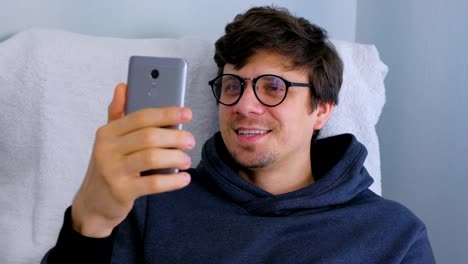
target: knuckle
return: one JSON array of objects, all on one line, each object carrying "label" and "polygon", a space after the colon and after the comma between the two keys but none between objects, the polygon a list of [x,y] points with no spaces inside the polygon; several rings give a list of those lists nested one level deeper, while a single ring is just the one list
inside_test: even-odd
[{"label": "knuckle", "polygon": [[109,159],[113,152],[112,151],[112,145],[110,145],[110,142],[100,140],[102,141],[96,141],[94,145],[93,154],[93,159],[100,163],[104,162],[105,160]]},{"label": "knuckle", "polygon": [[146,109],[144,109],[139,111],[138,111],[134,113],[133,118],[133,122],[140,126],[146,126],[150,121],[150,117],[147,113]]},{"label": "knuckle", "polygon": [[160,177],[154,177],[154,179],[153,180],[149,182],[149,186],[148,186],[151,191],[155,191],[158,192],[162,190],[163,189],[163,185],[162,185]]},{"label": "knuckle", "polygon": [[177,109],[173,107],[169,107],[162,109],[162,111],[160,112],[160,116],[161,120],[163,118],[167,121],[171,123],[173,123],[179,120],[179,115],[180,117],[179,111],[175,110]]},{"label": "knuckle", "polygon": [[123,183],[125,182],[123,181],[109,181],[108,183],[110,192],[113,197],[122,197],[126,192],[125,190],[127,185]]},{"label": "knuckle", "polygon": [[187,146],[191,140],[192,136],[193,137],[191,133],[187,131],[183,130],[178,130],[178,132],[175,140],[178,145],[184,148],[187,147]]},{"label": "knuckle", "polygon": [[166,192],[172,190],[177,189],[181,187],[180,183],[174,175],[158,175],[151,180],[147,186],[149,192],[156,193]]},{"label": "knuckle", "polygon": [[187,160],[189,156],[184,152],[180,150],[178,150],[177,153],[177,158],[182,161],[183,161]]},{"label": "knuckle", "polygon": [[165,112],[166,115],[169,119],[174,120],[178,120],[179,118],[179,112],[177,111],[173,108],[167,108]]},{"label": "knuckle", "polygon": [[95,133],[95,137],[96,141],[100,141],[101,140],[105,137],[106,133],[106,126],[102,126],[98,128]]},{"label": "knuckle", "polygon": [[174,164],[172,165],[177,166],[181,169],[185,169],[188,168],[191,164],[191,160],[189,155],[182,151],[178,150],[175,154],[175,159],[173,160]]},{"label": "knuckle", "polygon": [[104,149],[100,144],[96,144],[95,147],[93,154],[93,159],[99,162],[99,161],[103,160],[106,156]]},{"label": "knuckle", "polygon": [[158,137],[154,130],[152,129],[147,129],[143,131],[142,130],[141,139],[140,137],[141,143],[145,146],[153,146],[157,143],[157,139]]},{"label": "knuckle", "polygon": [[144,164],[145,163],[149,165],[156,165],[160,163],[161,162],[161,158],[160,151],[156,150],[149,150],[143,157]]},{"label": "knuckle", "polygon": [[186,131],[178,131],[176,138],[177,142],[180,143],[186,142],[190,136],[190,133]]},{"label": "knuckle", "polygon": [[97,166],[98,170],[103,177],[104,181],[109,183],[109,181],[110,183],[112,178],[111,176],[115,174],[115,168],[106,163],[98,163]]}]

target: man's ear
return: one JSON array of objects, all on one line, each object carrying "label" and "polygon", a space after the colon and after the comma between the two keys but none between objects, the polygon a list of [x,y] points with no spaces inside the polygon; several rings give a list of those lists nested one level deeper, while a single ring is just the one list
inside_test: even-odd
[{"label": "man's ear", "polygon": [[325,125],[331,116],[332,113],[334,108],[334,104],[330,103],[320,102],[316,109],[315,110],[316,120],[314,126],[314,130],[319,130],[325,126]]}]

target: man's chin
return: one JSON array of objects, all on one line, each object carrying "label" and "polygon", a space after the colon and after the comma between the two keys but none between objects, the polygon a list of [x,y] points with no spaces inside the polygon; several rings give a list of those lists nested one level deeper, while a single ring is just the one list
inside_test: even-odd
[{"label": "man's chin", "polygon": [[239,153],[231,153],[231,155],[236,164],[241,167],[247,169],[256,169],[265,168],[269,166],[274,163],[275,159],[273,155],[269,154],[270,155],[263,155],[261,156],[257,154],[258,155],[247,155]]}]

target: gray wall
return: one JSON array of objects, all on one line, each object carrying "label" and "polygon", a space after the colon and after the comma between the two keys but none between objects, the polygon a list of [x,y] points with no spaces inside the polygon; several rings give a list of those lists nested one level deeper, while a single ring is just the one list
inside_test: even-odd
[{"label": "gray wall", "polygon": [[468,1],[408,0],[377,1],[373,0],[358,0],[356,41],[360,42],[373,43],[377,46],[384,61],[390,69],[386,79],[387,102],[381,119],[377,127],[381,146],[383,196],[403,203],[415,212],[428,226],[430,238],[438,263],[468,263],[468,10]]},{"label": "gray wall", "polygon": [[152,0],[140,0],[136,1],[128,0],[101,1],[89,0],[74,1],[68,0],[18,0],[12,1],[0,0],[0,40],[4,39],[17,31],[34,26],[60,28],[82,33],[104,36],[127,37],[167,37],[194,36],[213,39],[221,35],[227,22],[233,19],[235,15],[255,5],[277,5],[287,7],[290,11],[306,18],[326,28],[332,37],[347,40],[354,40],[355,30],[356,0],[343,1],[339,0],[320,1],[316,0],[298,0],[292,1],[282,0],[272,1],[262,0],[250,1],[244,0],[228,1],[206,0],[174,0],[170,1]]}]

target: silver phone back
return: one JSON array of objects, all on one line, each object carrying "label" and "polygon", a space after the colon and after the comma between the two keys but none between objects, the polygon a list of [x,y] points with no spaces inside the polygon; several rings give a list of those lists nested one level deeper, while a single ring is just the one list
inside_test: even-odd
[{"label": "silver phone back", "polygon": [[[145,108],[173,106],[183,106],[184,102],[187,73],[187,64],[185,60],[181,58],[149,57],[141,56],[132,56],[129,61],[128,84],[126,114]],[[159,71],[159,76],[155,79],[151,73],[155,70]]]}]

